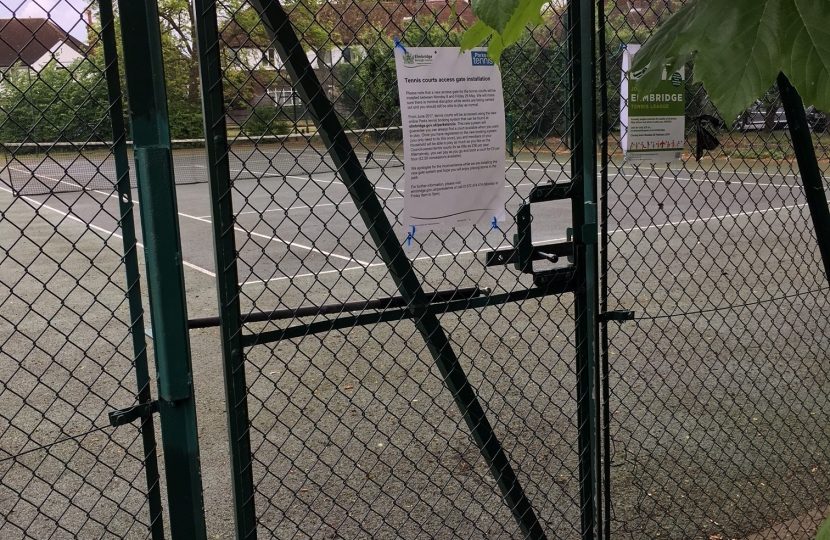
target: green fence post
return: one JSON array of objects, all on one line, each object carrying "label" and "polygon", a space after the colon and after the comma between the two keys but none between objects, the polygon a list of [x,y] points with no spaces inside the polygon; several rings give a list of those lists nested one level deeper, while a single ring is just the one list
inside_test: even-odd
[{"label": "green fence post", "polygon": [[174,177],[157,5],[155,1],[119,0],[122,31],[123,53],[135,159],[154,345],[160,416],[172,539],[206,539],[194,393],[193,389],[185,291]]},{"label": "green fence post", "polygon": [[[113,138],[113,155],[117,180],[116,186],[118,195],[120,215],[119,221],[124,249],[124,263],[127,287],[127,296],[131,321],[131,335],[134,354],[133,363],[136,379],[138,404],[150,404],[152,400],[144,325],[136,235],[133,211],[134,207],[130,185],[129,164],[118,63],[118,56],[114,14],[111,0],[100,0],[98,5],[101,22],[101,38],[103,47],[110,114]],[[140,429],[142,439],[151,537],[155,540],[162,540],[164,535],[156,440],[153,418],[141,418]]]},{"label": "green fence post", "polygon": [[[215,0],[195,0],[194,7],[205,132],[213,234],[216,266],[217,294],[223,362],[230,458],[232,475],[234,514],[236,538],[254,540],[257,534],[255,513],[251,447],[248,417],[247,387],[242,337],[235,235],[235,223],[232,204],[232,190],[230,178],[229,148],[224,108],[223,83],[216,4]],[[298,121],[296,114],[292,114],[295,125]],[[296,113],[296,106],[291,109]]]},{"label": "green fence post", "polygon": [[507,140],[507,151],[511,157],[515,157],[514,148],[514,131],[513,114],[506,114]]},{"label": "green fence post", "polygon": [[802,99],[784,74],[780,73],[778,77],[778,85],[786,115],[791,136],[808,205],[814,226],[817,241],[823,262],[827,279],[830,280],[830,212],[825,191],[823,176],[819,167],[815,153]]},{"label": "green fence post", "polygon": [[577,412],[581,523],[582,540],[593,540],[600,510],[596,499],[601,481],[597,472],[598,459],[596,409],[598,387],[596,374],[599,368],[599,360],[597,342],[598,279],[596,174],[596,152],[597,146],[595,104],[595,8],[593,0],[580,0],[569,4],[568,18],[570,34],[571,74],[572,93],[570,97],[572,117],[571,157],[572,179],[576,184],[578,195],[572,200],[573,236],[576,267],[581,270],[582,276],[575,295],[575,336],[577,352],[576,364],[577,384]]}]

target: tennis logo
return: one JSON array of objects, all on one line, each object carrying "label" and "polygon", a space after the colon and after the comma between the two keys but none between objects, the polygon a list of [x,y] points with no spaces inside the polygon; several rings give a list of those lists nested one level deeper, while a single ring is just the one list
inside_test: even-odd
[{"label": "tennis logo", "polygon": [[471,60],[473,66],[493,66],[494,62],[488,57],[486,51],[471,51]]},{"label": "tennis logo", "polygon": [[682,76],[680,72],[676,72],[671,76],[670,80],[673,86],[678,87],[682,84],[683,80]]}]

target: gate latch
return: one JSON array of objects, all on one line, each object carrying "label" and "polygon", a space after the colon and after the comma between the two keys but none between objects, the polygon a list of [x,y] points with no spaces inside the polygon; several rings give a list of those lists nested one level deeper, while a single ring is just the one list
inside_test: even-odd
[{"label": "gate latch", "polygon": [[144,403],[123,409],[112,411],[108,414],[110,425],[115,427],[131,423],[139,418],[148,418],[158,411],[158,402],[154,400],[148,403]]},{"label": "gate latch", "polygon": [[600,322],[619,321],[623,321],[634,320],[635,315],[633,311],[627,310],[615,310],[617,311],[612,311],[601,313],[598,318]]},{"label": "gate latch", "polygon": [[575,269],[572,264],[567,267],[538,271],[533,268],[533,261],[544,261],[555,264],[563,257],[572,258],[574,254],[574,245],[571,241],[537,246],[532,245],[531,222],[531,203],[538,203],[572,198],[573,184],[570,182],[534,187],[528,197],[519,208],[515,216],[517,231],[513,239],[513,248],[497,250],[486,253],[485,266],[494,266],[512,264],[520,272],[533,275],[534,283],[537,287],[549,287],[556,283],[567,284],[568,288],[576,289]]}]

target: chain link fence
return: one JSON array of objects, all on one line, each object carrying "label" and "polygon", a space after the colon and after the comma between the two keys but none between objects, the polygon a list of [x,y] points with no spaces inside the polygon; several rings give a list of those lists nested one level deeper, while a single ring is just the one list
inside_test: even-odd
[{"label": "chain link fence", "polygon": [[[78,23],[66,28],[66,3],[43,9],[33,17],[32,9],[3,2],[0,7],[12,16],[0,20],[0,52],[3,62],[0,84],[0,135],[4,144],[35,140],[72,140],[70,164],[56,178],[36,168],[26,173],[26,183],[43,187],[32,191],[15,184],[20,160],[7,157],[0,164],[0,516],[0,537],[5,539],[114,538],[162,538],[162,523],[152,421],[114,428],[107,414],[149,400],[149,380],[138,277],[137,243],[132,220],[124,125],[121,114],[117,67],[102,49],[115,41],[111,10],[72,3]],[[96,151],[117,165],[120,181],[69,194],[59,194],[61,183],[86,183],[86,178],[74,174],[87,145],[97,145],[110,140]],[[95,12],[85,24],[78,14]],[[27,197],[21,191],[41,192]]]},{"label": "chain link fence", "polygon": [[[548,537],[577,538],[580,534],[580,486],[576,387],[574,296],[534,287],[532,277],[509,266],[485,266],[485,252],[512,246],[515,223],[414,234],[400,222],[405,188],[401,161],[364,166],[384,152],[403,156],[393,50],[396,37],[407,47],[457,45],[464,29],[472,23],[471,7],[464,2],[362,2],[325,4],[317,11],[308,1],[282,3],[304,48],[301,54],[274,36],[287,30],[267,14],[275,5],[227,1],[203,4],[206,12],[216,8],[216,42],[207,41],[206,50],[231,51],[258,59],[253,69],[228,60],[221,65],[221,96],[210,78],[204,88],[212,105],[222,102],[213,121],[218,136],[245,109],[251,112],[216,150],[216,169],[228,173],[227,185],[219,179],[212,200],[229,202],[225,210],[214,208],[214,221],[232,206],[232,223],[213,226],[216,241],[236,241],[219,256],[230,286],[223,309],[245,323],[227,333],[228,343],[243,343],[245,356],[231,366],[233,387],[247,390],[228,399],[239,406],[229,414],[244,421],[234,433],[250,440],[250,468],[241,444],[234,472],[238,499],[251,503],[238,511],[250,528],[236,533],[282,538],[510,538],[524,536],[500,488],[514,474]],[[548,13],[549,28],[537,28],[504,54],[505,105],[514,122],[514,157],[506,156],[507,213],[514,215],[533,187],[570,180],[569,157],[562,136],[571,121],[560,105],[568,98],[566,33],[561,10]],[[357,183],[346,163],[327,170],[319,147],[282,148],[279,155],[295,162],[290,175],[272,176],[235,148],[241,144],[260,153],[259,117],[286,118],[285,105],[268,97],[290,89],[307,99],[324,93],[334,107],[318,117],[334,116],[348,130],[381,130],[370,153],[355,150],[372,189],[355,196],[348,185]],[[534,241],[564,243],[571,220],[570,201],[555,201],[536,216]],[[452,379],[465,374],[492,429],[487,438],[460,413]],[[397,280],[414,282],[434,298],[440,324],[425,332],[425,315],[413,320]],[[511,470],[493,470],[476,445],[500,443]],[[309,88],[308,70],[288,78],[295,66],[274,67],[293,52],[301,65],[305,57],[321,85]],[[372,232],[388,222],[396,247],[378,248]],[[455,366],[447,372],[435,354],[458,357]],[[256,170],[256,178],[241,178],[234,164]],[[383,213],[365,223],[376,196]],[[536,264],[562,270],[570,267],[564,256],[560,262]],[[272,121],[261,135],[272,136],[281,125]]]},{"label": "chain link fence", "polygon": [[[404,154],[393,51],[396,37],[406,46],[455,46],[475,19],[466,1],[353,2],[194,0],[187,11],[173,2],[159,2],[183,252],[187,266],[216,281],[220,316],[190,320],[190,328],[220,327],[230,453],[201,464],[230,467],[236,538],[471,538],[583,538],[597,496],[597,537],[740,538],[810,538],[827,510],[826,371],[828,288],[775,88],[738,119],[722,119],[718,148],[696,161],[697,137],[691,119],[716,112],[687,67],[687,148],[680,163],[637,167],[624,162],[619,130],[621,46],[644,41],[680,1],[598,1],[601,135],[601,313],[632,310],[634,321],[601,321],[599,365],[587,358],[584,254],[574,239],[584,224],[577,184],[589,136],[580,129],[578,46],[578,13],[557,2],[546,7],[543,25],[528,31],[501,56],[508,135],[506,224],[412,234],[403,224]],[[81,6],[61,2],[37,15],[5,1],[10,17],[0,21],[0,57],[9,56],[0,79],[0,505],[2,538],[163,538],[164,532],[149,375],[139,276],[141,239],[133,220],[132,154],[117,56],[118,15],[107,0]],[[528,268],[513,264],[514,235],[531,234],[513,221],[529,213],[534,244],[556,252]],[[822,167],[827,170],[826,116],[814,109],[808,113]],[[207,507],[208,536],[223,537],[227,515]],[[597,368],[600,412],[593,418],[588,373]],[[206,395],[199,417],[222,399]],[[540,190],[568,192],[540,203]],[[204,475],[210,483],[226,472],[211,469]]]},{"label": "chain link fence", "polygon": [[[637,167],[624,163],[619,134],[620,45],[646,40],[657,22],[681,2],[606,2],[608,126],[607,178],[604,190],[604,310],[634,310],[634,322],[608,322],[605,332],[608,405],[608,479],[610,538],[812,538],[827,511],[828,492],[827,379],[827,282],[776,88],[738,119],[725,118],[715,134],[721,145],[696,161],[697,133],[691,120],[701,114],[717,115],[701,86],[691,82],[692,65],[687,65],[687,144],[681,163]],[[815,148],[823,169],[827,171],[827,141],[820,111],[809,110]]]}]

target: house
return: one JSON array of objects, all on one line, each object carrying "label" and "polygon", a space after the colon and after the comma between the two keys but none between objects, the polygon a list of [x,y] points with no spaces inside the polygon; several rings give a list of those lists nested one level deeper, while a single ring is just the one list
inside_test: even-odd
[{"label": "house", "polygon": [[48,63],[54,59],[59,66],[67,67],[76,60],[84,57],[84,45],[49,19],[45,18],[13,18],[9,19],[0,19],[0,73],[12,67],[25,68],[38,72]]},{"label": "house", "polygon": [[[321,26],[328,29],[330,38],[324,50],[316,51],[307,46],[306,55],[330,97],[334,98],[334,84],[329,74],[339,64],[352,61],[365,55],[364,37],[370,40],[380,35],[390,38],[403,35],[406,28],[422,19],[433,19],[458,31],[463,31],[476,21],[468,0],[327,0],[314,16]],[[225,61],[229,68],[252,73],[249,83],[255,86],[252,98],[246,100],[245,105],[249,107],[267,100],[283,106],[296,106],[298,101],[285,74],[281,72],[283,63],[263,31],[258,30],[250,34],[234,22],[230,22],[221,31]]]}]

